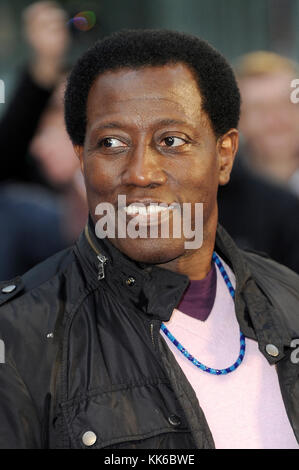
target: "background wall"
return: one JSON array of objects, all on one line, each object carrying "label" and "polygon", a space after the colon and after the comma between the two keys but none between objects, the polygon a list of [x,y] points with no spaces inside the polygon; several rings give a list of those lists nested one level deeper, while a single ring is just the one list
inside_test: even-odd
[{"label": "background wall", "polygon": [[[73,60],[97,38],[116,30],[123,28],[151,28],[162,27],[194,33],[208,40],[228,58],[232,61],[245,52],[258,49],[273,50],[298,60],[299,40],[299,0],[95,0],[62,0],[57,2],[66,8],[69,18],[83,10],[91,10],[95,12],[97,19],[95,26],[89,31],[85,32],[73,30],[74,40],[70,60]],[[22,36],[21,23],[21,16],[23,8],[33,2],[26,0],[0,0],[0,78],[5,80],[8,95],[12,87],[17,71],[26,60],[28,52]]]}]

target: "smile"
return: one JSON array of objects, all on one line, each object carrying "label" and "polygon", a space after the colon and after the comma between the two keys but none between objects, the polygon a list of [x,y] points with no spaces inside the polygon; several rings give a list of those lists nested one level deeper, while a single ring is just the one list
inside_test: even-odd
[{"label": "smile", "polygon": [[148,216],[165,213],[168,213],[174,209],[175,207],[174,205],[166,206],[167,205],[162,206],[157,204],[144,205],[130,204],[130,205],[123,208],[123,209],[127,215],[131,216],[138,215],[136,214],[143,216]]}]

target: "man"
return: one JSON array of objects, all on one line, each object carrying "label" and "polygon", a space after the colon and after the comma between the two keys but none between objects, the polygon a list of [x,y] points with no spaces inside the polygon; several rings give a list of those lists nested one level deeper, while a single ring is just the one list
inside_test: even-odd
[{"label": "man", "polygon": [[[2,286],[0,321],[2,343],[5,347],[5,360],[0,369],[0,447],[49,448],[130,448],[175,449],[256,447],[297,448],[299,436],[298,400],[299,396],[298,363],[294,341],[299,337],[298,296],[299,277],[290,270],[268,259],[241,251],[217,223],[217,187],[228,182],[238,142],[239,92],[231,69],[221,55],[202,40],[180,33],[164,31],[129,31],[117,33],[99,42],[80,59],[71,74],[66,92],[65,106],[66,124],[85,177],[90,215],[89,223],[75,247],[58,254],[20,278]],[[168,236],[162,236],[166,221],[174,222]]]},{"label": "man", "polygon": [[[0,146],[1,154],[7,157],[4,162],[0,177],[1,182],[13,181],[42,184],[53,189],[53,183],[61,182],[62,176],[58,178],[54,171],[43,171],[51,169],[50,164],[44,166],[38,157],[39,153],[34,148],[30,150],[30,143],[36,133],[41,118],[45,121],[44,115],[50,116],[48,110],[57,111],[60,103],[57,91],[64,76],[65,60],[71,40],[69,30],[66,24],[67,20],[67,13],[57,3],[50,1],[38,1],[25,8],[22,13],[22,29],[24,33],[24,39],[30,53],[30,59],[18,77],[18,82],[8,105],[1,116],[0,125]],[[74,166],[73,158],[65,143],[66,155],[64,159],[64,168]],[[61,141],[60,135],[64,132],[60,130],[59,141]],[[66,173],[65,169],[62,173],[64,178]],[[13,140],[15,145],[10,145]]]},{"label": "man", "polygon": [[288,185],[297,195],[299,194],[298,181],[299,153],[298,125],[299,121],[299,107],[291,96],[297,93],[293,83],[298,77],[298,64],[287,58],[271,52],[263,51],[257,51],[245,55],[240,58],[235,69],[242,98],[242,110],[240,122],[240,129],[244,142],[244,156],[249,166],[257,172],[275,181]]},{"label": "man", "polygon": [[15,184],[5,185],[2,184],[0,188],[0,217],[1,221],[0,230],[0,237],[1,241],[0,252],[0,280],[4,281],[17,275],[22,274],[40,262],[67,246],[62,229],[63,211],[57,203],[47,191],[41,188],[31,188],[28,186]]},{"label": "man", "polygon": [[236,158],[230,180],[230,184],[219,188],[218,195],[219,221],[241,248],[258,250],[268,254],[273,259],[299,273],[299,205],[298,194],[292,194],[291,190],[295,189],[296,171],[298,164],[298,131],[299,107],[291,101],[291,83],[298,74],[298,65],[286,58],[270,52],[259,51],[244,55],[238,61],[235,69],[242,97],[242,109],[239,127],[243,138],[243,145]]},{"label": "man", "polygon": [[[66,12],[54,2],[43,1],[32,4],[24,10],[22,27],[25,33],[25,39],[29,47],[31,59],[19,77],[19,82],[7,107],[0,120],[0,153],[4,156],[0,178],[2,186],[0,208],[1,219],[0,236],[1,241],[0,254],[0,279],[4,280],[23,273],[39,262],[60,250],[74,243],[85,224],[87,219],[87,208],[84,184],[78,161],[75,155],[64,126],[63,91],[65,84],[64,64],[67,50],[70,40],[70,35],[66,21]],[[40,186],[47,187],[49,194]]]},{"label": "man", "polygon": [[219,222],[230,234],[238,246],[244,249],[256,250],[265,253],[276,261],[299,273],[299,199],[290,190],[251,170],[246,163],[242,155],[238,152],[234,164],[229,184],[218,188],[218,200]]}]

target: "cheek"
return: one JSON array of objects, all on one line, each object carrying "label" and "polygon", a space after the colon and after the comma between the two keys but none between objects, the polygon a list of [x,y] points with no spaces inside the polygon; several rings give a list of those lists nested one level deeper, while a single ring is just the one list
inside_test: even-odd
[{"label": "cheek", "polygon": [[106,196],[106,199],[109,200],[109,194],[111,195],[117,185],[118,178],[117,177],[117,171],[115,167],[112,163],[108,162],[102,160],[97,157],[85,157],[84,166],[84,172],[85,182],[87,190],[95,195],[102,196]]},{"label": "cheek", "polygon": [[217,192],[219,173],[217,162],[217,158],[215,156],[215,152],[208,154],[203,155],[205,156],[197,156],[191,159],[188,165],[181,169],[179,181],[181,187],[184,187],[185,193],[190,201],[199,202],[206,202],[208,197]]},{"label": "cheek", "polygon": [[[203,204],[203,219],[204,227],[217,211],[217,194],[219,182],[219,172],[216,155],[213,151],[210,155],[206,154],[204,158],[204,163],[198,161],[194,162],[192,169],[189,173],[189,177],[184,181],[185,189],[185,201],[195,203],[199,203]],[[193,207],[192,212],[192,219],[194,219],[195,210]]]}]

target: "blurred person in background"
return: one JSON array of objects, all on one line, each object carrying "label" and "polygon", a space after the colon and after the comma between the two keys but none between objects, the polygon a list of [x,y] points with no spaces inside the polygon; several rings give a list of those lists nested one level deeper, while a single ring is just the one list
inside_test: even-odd
[{"label": "blurred person in background", "polygon": [[244,156],[249,166],[259,173],[279,182],[286,183],[299,195],[299,107],[290,100],[292,90],[290,82],[299,77],[299,69],[296,63],[287,58],[271,52],[258,51],[244,55],[240,58],[235,69],[238,80],[242,98],[240,129],[243,139]]},{"label": "blurred person in background", "polygon": [[36,161],[28,151],[31,140],[35,133],[42,114],[45,110],[55,88],[62,78],[62,71],[65,66],[65,57],[70,41],[69,32],[66,25],[66,13],[53,2],[39,2],[31,5],[23,11],[23,27],[25,39],[29,47],[31,57],[29,63],[25,65],[21,71],[16,88],[8,106],[5,110],[0,123],[0,143],[1,155],[6,157],[3,161],[2,169],[0,177],[2,181],[15,181],[39,183],[49,187],[49,183],[45,177]]},{"label": "blurred person in background", "polygon": [[229,184],[219,187],[218,192],[219,221],[232,235],[239,247],[264,253],[270,257],[299,273],[299,199],[287,189],[251,171],[243,162],[242,155],[238,152],[232,172]]},{"label": "blurred person in background", "polygon": [[298,74],[296,64],[289,60],[272,53],[258,52],[242,56],[236,67],[242,99],[240,128],[242,133],[242,144],[234,166],[229,184],[219,188],[218,201],[220,212],[220,221],[231,234],[240,247],[263,252],[279,262],[299,273],[299,200],[296,195],[291,193],[291,188],[299,192],[299,187],[294,184],[298,174],[299,139],[298,135],[299,107],[290,101],[291,82]]},{"label": "blurred person in background", "polygon": [[66,13],[55,2],[38,2],[29,6],[23,13],[25,38],[31,49],[32,57],[29,65],[24,69],[13,97],[0,123],[0,149],[2,157],[1,186],[1,215],[0,280],[21,274],[38,262],[72,243],[76,238],[84,225],[87,216],[86,199],[82,175],[69,138],[65,130],[63,114],[63,93],[66,76],[64,62],[70,39],[67,23]]},{"label": "blurred person in background", "polygon": [[35,134],[30,145],[30,153],[38,164],[40,169],[52,188],[58,192],[60,196],[60,203],[63,209],[64,221],[63,225],[64,235],[69,243],[73,242],[77,237],[86,223],[87,217],[87,212],[86,195],[83,176],[76,156],[74,152],[73,147],[65,129],[63,98],[66,81],[66,77],[64,76],[52,95],[44,112],[41,117]]}]

